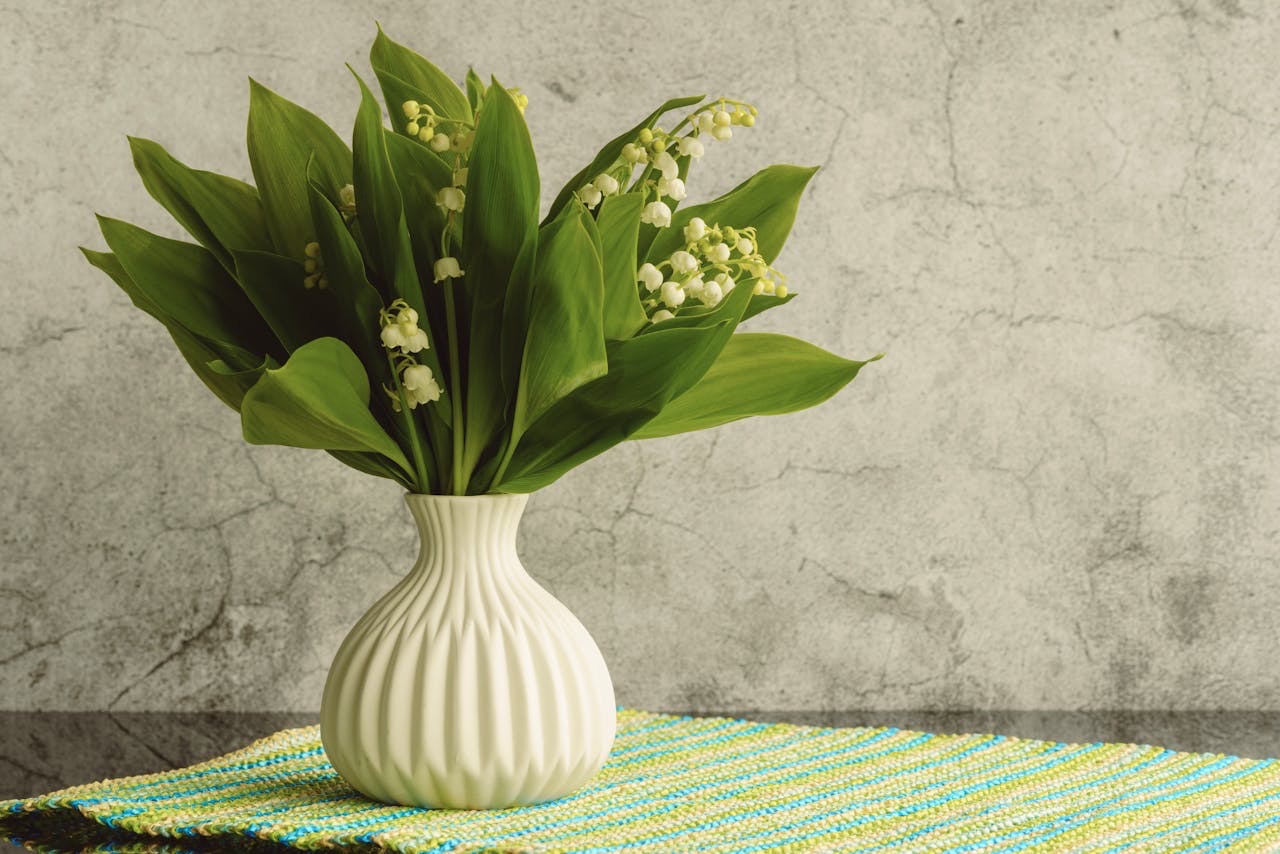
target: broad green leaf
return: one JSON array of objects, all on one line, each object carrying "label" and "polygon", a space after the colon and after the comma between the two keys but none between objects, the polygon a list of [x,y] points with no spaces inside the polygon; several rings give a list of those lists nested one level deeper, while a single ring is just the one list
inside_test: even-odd
[{"label": "broad green leaf", "polygon": [[853,380],[865,364],[880,359],[880,354],[867,361],[847,360],[802,340],[770,333],[740,333],[732,336],[717,360],[697,384],[666,406],[661,413],[632,436],[636,439],[653,438],[708,428],[751,416],[785,414],[814,406],[828,399]]},{"label": "broad green leaf", "polygon": [[502,318],[507,289],[522,250],[536,238],[539,198],[538,170],[527,126],[509,93],[495,79],[486,98],[483,116],[477,129],[469,162],[466,203],[463,212],[464,234],[462,265],[466,275],[462,287],[469,294],[470,328],[466,388],[464,473],[469,473],[495,439],[508,407],[502,382]]},{"label": "broad green leaf", "polygon": [[452,185],[452,169],[438,155],[419,142],[388,132],[383,133],[396,183],[400,189],[405,218],[412,226],[409,231],[415,263],[429,311],[434,315],[431,296],[441,290],[432,280],[434,264],[438,257],[438,245],[445,223],[445,217],[436,201],[438,190]]},{"label": "broad green leaf", "polygon": [[171,319],[140,290],[114,255],[81,248],[82,252],[89,262],[112,278],[138,308],[161,322],[169,333],[180,353],[200,380],[225,404],[238,411],[246,389],[242,378],[229,377],[213,370],[209,364],[216,360],[221,361],[229,353],[239,353],[236,357],[241,364],[251,364],[255,356],[237,349],[229,350],[226,346],[220,347],[221,353]]},{"label": "broad green leaf", "polygon": [[786,304],[797,296],[796,292],[792,292],[783,297],[765,294],[754,295],[742,317],[743,321],[770,309]]},{"label": "broad green leaf", "polygon": [[267,370],[245,396],[241,406],[242,427],[246,441],[255,444],[273,444],[304,448],[377,453],[391,460],[408,472],[410,465],[402,450],[369,411],[370,392],[369,379],[361,362],[346,344],[334,338],[320,338],[305,345],[293,353],[281,368]]},{"label": "broad green leaf", "polygon": [[404,472],[381,455],[349,451],[340,451],[328,450],[329,454],[340,462],[363,473],[394,480],[409,491],[414,491],[418,488]]},{"label": "broad green leaf", "polygon": [[311,182],[308,186],[316,241],[320,244],[322,269],[334,298],[341,308],[344,325],[342,337],[372,371],[374,376],[389,380],[390,376],[386,355],[380,339],[380,313],[385,304],[366,276],[364,261],[339,212],[315,184]]},{"label": "broad green leaf", "polygon": [[517,440],[526,425],[540,417],[551,405],[582,385],[605,374],[608,366],[602,322],[603,287],[600,251],[594,221],[580,204],[574,204],[544,232],[540,233],[532,280],[531,296],[512,434]]},{"label": "broad green leaf", "polygon": [[[471,123],[473,116],[467,97],[453,80],[439,68],[417,53],[389,38],[380,26],[370,53],[370,63],[383,85],[385,94],[387,87],[383,76],[391,76],[412,86],[420,95],[415,99],[430,104],[438,114]],[[387,107],[393,122],[403,123],[402,104],[406,98],[388,94]]]},{"label": "broad green leaf", "polygon": [[199,246],[158,236],[128,223],[100,216],[98,220],[105,239],[133,283],[164,316],[160,319],[175,323],[215,345],[228,345],[254,355],[248,364],[240,362],[237,355],[221,351],[223,358],[238,369],[254,367],[266,353],[282,357],[284,353],[272,332],[240,287],[209,251]]},{"label": "broad green leaf", "polygon": [[129,136],[134,164],[147,190],[195,239],[216,256],[228,272],[233,271],[230,250],[270,250],[271,240],[262,206],[255,188],[241,181],[215,173],[189,168],[174,158],[154,141]]},{"label": "broad green leaf", "polygon": [[494,489],[501,492],[530,492],[548,485],[569,470],[630,437],[652,419],[673,399],[688,390],[706,373],[731,336],[733,325],[726,321],[716,326],[668,330],[623,341],[608,342],[608,374],[583,386],[556,403],[524,433],[501,483]]},{"label": "broad green leaf", "polygon": [[556,217],[572,195],[586,183],[606,170],[616,162],[626,144],[634,141],[642,129],[654,127],[659,118],[669,111],[700,103],[704,96],[700,95],[672,99],[666,102],[634,127],[614,138],[603,147],[592,161],[565,184],[555,199],[544,221],[549,222]]},{"label": "broad green leaf", "polygon": [[640,213],[645,199],[638,193],[628,193],[610,197],[604,200],[596,222],[602,246],[604,299],[603,304],[603,326],[605,336],[610,339],[628,339],[645,327],[647,317],[640,300],[637,276],[638,265],[636,247]]},{"label": "broad green leaf", "polygon": [[468,101],[473,111],[477,113],[482,105],[485,92],[485,87],[481,79],[472,68],[468,68],[465,80]]},{"label": "broad green leaf", "polygon": [[716,200],[682,209],[676,213],[670,226],[659,230],[646,255],[646,260],[653,262],[666,257],[684,246],[683,228],[693,217],[701,217],[707,224],[738,228],[752,226],[757,227],[757,248],[766,261],[771,263],[781,250],[790,231],[801,194],[817,168],[786,165],[774,165],[764,169]]},{"label": "broad green leaf", "polygon": [[232,250],[233,271],[243,290],[285,349],[291,352],[315,338],[340,333],[341,323],[337,316],[342,307],[337,306],[330,292],[316,289],[308,290],[303,283],[305,273],[302,264],[295,260],[269,252]]},{"label": "broad green leaf", "polygon": [[[301,259],[304,246],[314,238],[308,192],[308,173],[331,201],[343,186],[352,183],[352,155],[346,145],[329,126],[316,116],[251,79],[250,104],[247,139],[250,161],[276,254]],[[314,156],[314,165],[308,165]]]}]

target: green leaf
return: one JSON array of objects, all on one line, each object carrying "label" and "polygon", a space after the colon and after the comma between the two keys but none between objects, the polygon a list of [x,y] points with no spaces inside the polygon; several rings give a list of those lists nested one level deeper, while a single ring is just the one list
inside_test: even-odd
[{"label": "green leaf", "polygon": [[[212,253],[202,247],[158,236],[125,222],[99,216],[98,220],[105,239],[133,283],[167,324],[174,323],[212,343],[225,361],[240,369],[255,367],[267,353],[282,357],[284,353],[272,332],[235,280],[228,275]],[[245,364],[243,354],[246,350],[253,357]]]},{"label": "green leaf", "polygon": [[516,406],[511,433],[516,441],[526,425],[540,417],[551,405],[585,383],[605,374],[608,366],[602,323],[603,286],[600,250],[594,221],[580,203],[573,206],[540,235],[532,280],[531,296]]},{"label": "green leaf", "polygon": [[751,416],[785,414],[814,406],[828,399],[853,380],[865,364],[880,359],[880,354],[867,361],[847,360],[802,340],[770,333],[742,333],[732,336],[717,360],[703,378],[687,392],[673,400],[657,417],[631,436],[636,439],[653,438],[704,429]]},{"label": "green leaf", "polygon": [[345,343],[333,338],[320,338],[305,345],[293,353],[281,368],[267,370],[245,396],[240,409],[245,440],[254,444],[273,444],[303,448],[377,453],[391,460],[408,472],[411,466],[400,448],[369,411],[370,390],[368,377],[359,359]]},{"label": "green leaf", "polygon": [[393,121],[404,122],[401,106],[406,98],[388,93],[385,76],[393,77],[413,87],[419,95],[416,99],[429,104],[437,113],[450,118],[471,122],[473,118],[471,106],[466,96],[449,76],[422,56],[389,38],[380,26],[370,53],[370,63],[387,93],[387,107]]},{"label": "green leaf", "polygon": [[470,324],[463,471],[468,474],[496,438],[507,408],[502,381],[502,319],[507,290],[520,255],[536,237],[539,199],[537,165],[527,127],[510,94],[494,79],[489,91],[471,152],[463,217],[464,233],[462,266],[466,274],[463,287],[470,297]]},{"label": "green leaf", "polygon": [[786,304],[797,296],[796,292],[792,292],[783,297],[779,297],[775,295],[761,294],[753,296],[744,313],[742,319],[744,321],[770,309]]},{"label": "green leaf", "polygon": [[344,326],[342,337],[378,377],[390,378],[389,367],[383,368],[386,363],[386,353],[380,341],[380,313],[385,304],[366,276],[364,262],[359,249],[337,210],[317,185],[312,182],[309,186],[309,199],[316,240],[320,245],[322,268],[334,298],[340,307]]},{"label": "green leaf", "polygon": [[232,250],[233,271],[242,288],[258,312],[287,351],[291,352],[315,338],[336,334],[340,326],[333,297],[325,291],[305,289],[303,282],[305,274],[302,264],[295,260],[269,252]]},{"label": "green leaf", "polygon": [[634,127],[611,140],[601,149],[591,163],[576,174],[561,190],[555,199],[544,221],[549,222],[556,217],[572,195],[587,182],[606,170],[616,162],[626,144],[634,141],[642,129],[654,127],[659,118],[669,111],[700,103],[704,95],[670,99]]},{"label": "green leaf", "polygon": [[670,401],[689,389],[705,374],[732,335],[733,323],[723,322],[716,326],[668,330],[623,341],[608,342],[608,374],[583,386],[556,403],[523,434],[504,478],[495,490],[502,492],[530,492],[552,483],[569,470],[630,437],[659,413]]},{"label": "green leaf", "polygon": [[485,87],[481,79],[472,68],[468,68],[465,80],[468,100],[473,112],[478,112],[483,102],[485,91]]},{"label": "green leaf", "polygon": [[[352,182],[352,155],[344,142],[321,119],[251,79],[248,142],[249,157],[276,253],[288,257],[301,258],[304,246],[314,238],[308,192],[308,172],[329,199],[335,199],[339,189]],[[314,155],[314,166],[308,166]]]},{"label": "green leaf", "polygon": [[416,266],[429,309],[432,302],[430,294],[439,292],[440,288],[432,282],[434,263],[438,257],[439,238],[445,225],[445,217],[435,200],[439,190],[452,185],[452,170],[439,156],[424,145],[409,138],[384,131],[384,137],[390,162],[396,183],[400,190],[405,219],[414,226],[408,230]]},{"label": "green leaf", "polygon": [[636,247],[640,213],[645,199],[638,193],[627,193],[604,199],[596,222],[602,246],[603,260],[603,326],[605,337],[612,339],[629,339],[646,326],[647,316],[640,301],[637,276],[638,267]]},{"label": "green leaf", "polygon": [[271,242],[263,209],[256,190],[244,182],[215,173],[189,168],[171,156],[157,142],[129,136],[134,164],[147,190],[197,241],[214,254],[228,271],[233,271],[230,250],[270,250]]},{"label": "green leaf", "polygon": [[[211,362],[222,359],[222,355],[201,339],[172,320],[139,289],[114,255],[82,248],[82,252],[89,262],[112,278],[137,307],[162,323],[172,338],[180,353],[200,380],[225,404],[238,411],[247,387],[242,378],[230,377],[215,371],[209,366]],[[254,356],[241,351],[240,360],[242,364],[250,364]]]},{"label": "green leaf", "polygon": [[771,263],[781,250],[790,231],[801,194],[817,168],[786,165],[774,165],[762,170],[726,194],[713,201],[685,208],[676,213],[670,226],[659,230],[647,253],[646,260],[653,262],[667,257],[684,246],[683,228],[693,217],[701,217],[707,224],[739,228],[753,226],[757,227],[757,248],[766,261]]},{"label": "green leaf", "polygon": [[328,450],[329,454],[340,462],[363,473],[394,480],[409,491],[414,491],[418,488],[409,477],[392,463],[381,456],[376,454],[347,451],[340,451]]}]

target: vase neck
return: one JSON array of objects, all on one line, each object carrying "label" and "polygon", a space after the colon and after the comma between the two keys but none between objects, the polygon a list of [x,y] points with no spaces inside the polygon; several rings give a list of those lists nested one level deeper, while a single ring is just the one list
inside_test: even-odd
[{"label": "vase neck", "polygon": [[416,572],[464,572],[470,575],[523,572],[516,554],[516,539],[519,523],[528,499],[527,494],[501,494],[470,496],[454,496],[407,494],[406,501],[419,529],[421,546]]}]

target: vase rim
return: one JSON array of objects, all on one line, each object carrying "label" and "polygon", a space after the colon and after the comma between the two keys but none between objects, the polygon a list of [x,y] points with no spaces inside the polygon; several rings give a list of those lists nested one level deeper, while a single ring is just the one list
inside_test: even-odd
[{"label": "vase rim", "polygon": [[463,496],[447,494],[405,492],[404,497],[406,502],[410,503],[414,502],[471,504],[487,502],[504,501],[522,501],[528,499],[528,493],[489,493]]}]

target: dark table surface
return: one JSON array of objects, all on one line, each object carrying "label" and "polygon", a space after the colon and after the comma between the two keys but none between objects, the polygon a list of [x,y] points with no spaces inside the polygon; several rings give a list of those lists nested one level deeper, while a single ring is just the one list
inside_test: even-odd
[{"label": "dark table surface", "polygon": [[[315,724],[315,713],[34,713],[0,712],[0,799],[25,797],[95,780],[160,771],[192,764],[240,747],[280,729]],[[715,713],[764,721],[781,721],[824,726],[893,726],[939,733],[986,732],[1065,742],[1103,741],[1156,744],[1179,750],[1260,758],[1280,756],[1280,712],[1168,712],[1124,711],[1064,712],[990,712],[868,711],[825,712],[732,711]],[[111,841],[104,833],[79,825],[15,824],[10,820],[0,824],[0,838],[14,836],[39,840],[42,850],[92,850]],[[176,847],[170,850],[277,851],[276,846],[233,846],[222,841],[211,848]]]}]

